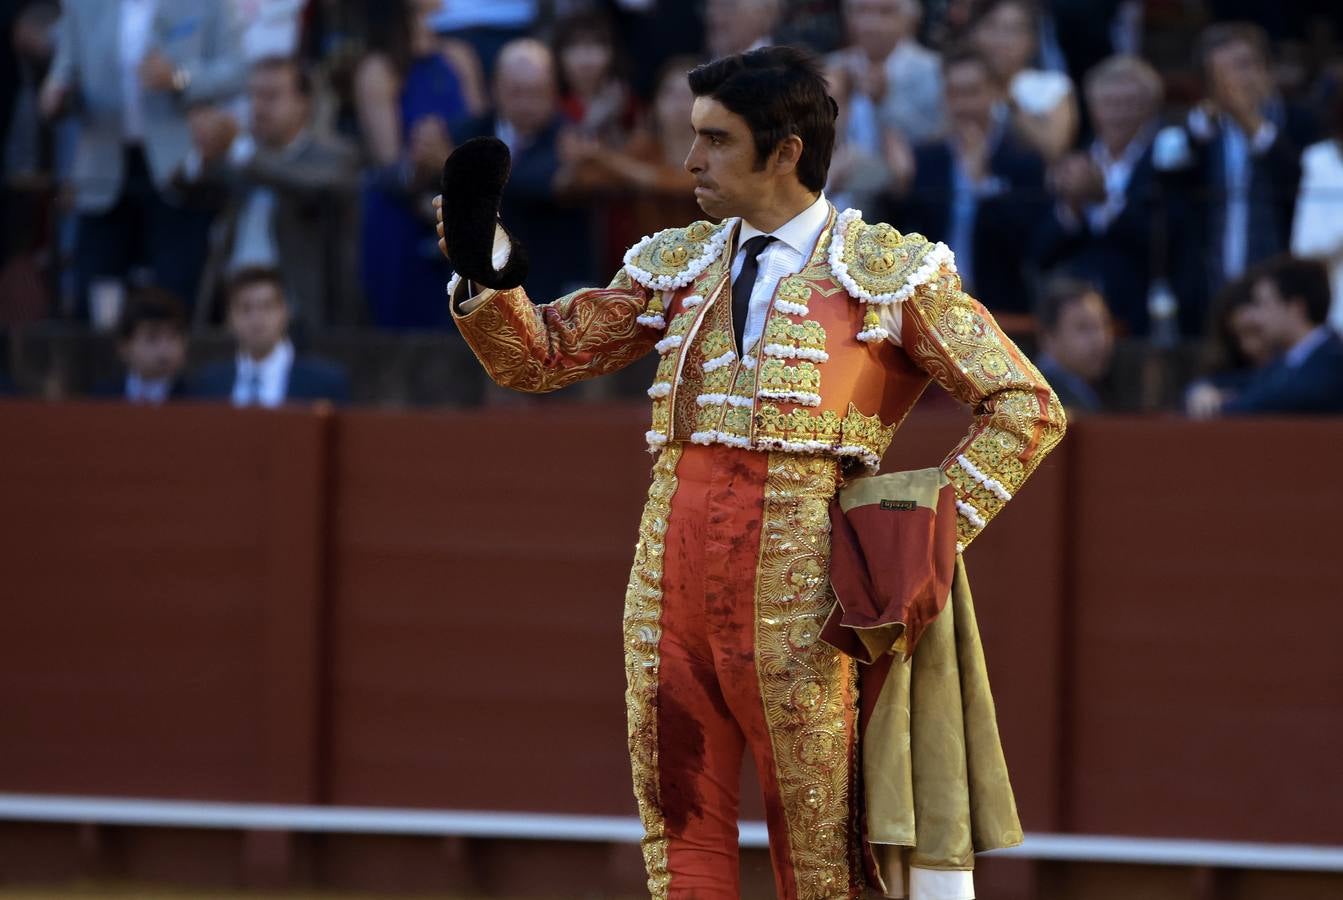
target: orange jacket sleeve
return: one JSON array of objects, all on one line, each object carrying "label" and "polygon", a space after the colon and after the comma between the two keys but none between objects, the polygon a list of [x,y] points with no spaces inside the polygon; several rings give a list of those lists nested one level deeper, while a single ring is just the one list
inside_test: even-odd
[{"label": "orange jacket sleeve", "polygon": [[634,282],[622,268],[607,288],[582,289],[545,305],[535,305],[521,288],[496,292],[466,314],[459,311],[454,297],[453,312],[455,323],[493,381],[502,386],[525,392],[549,392],[576,382],[620,370],[650,352],[661,336],[660,332],[637,322],[654,292]]},{"label": "orange jacket sleeve", "polygon": [[958,275],[944,269],[938,277],[919,287],[903,305],[901,343],[911,358],[954,397],[973,408],[973,423],[966,437],[954,448],[942,465],[957,492],[958,542],[964,548],[1004,506],[1064,434],[1067,420],[1058,398],[1033,364],[1002,331],[989,312],[975,299],[962,291]]}]

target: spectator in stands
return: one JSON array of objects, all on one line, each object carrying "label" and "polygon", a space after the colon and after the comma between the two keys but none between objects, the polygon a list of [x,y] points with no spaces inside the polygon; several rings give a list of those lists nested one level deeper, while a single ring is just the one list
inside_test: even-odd
[{"label": "spectator in stands", "polygon": [[694,136],[687,125],[694,99],[686,74],[700,62],[697,57],[674,57],[663,68],[652,105],[623,151],[607,151],[593,156],[591,162],[607,175],[617,188],[633,195],[630,231],[625,236],[624,247],[630,246],[643,236],[681,223],[702,218],[703,214],[694,198],[694,178],[683,166]]},{"label": "spectator in stands", "polygon": [[1037,152],[1014,135],[992,68],[978,51],[967,47],[949,49],[943,58],[943,75],[949,134],[945,139],[914,148],[910,175],[898,178],[910,187],[893,195],[891,208],[876,217],[891,222],[904,231],[915,231],[947,243],[955,253],[963,284],[995,313],[1027,313],[1030,308],[1024,270],[1044,205],[1044,165]]},{"label": "spectator in stands", "polygon": [[447,123],[480,112],[470,99],[470,75],[459,54],[444,49],[430,27],[429,18],[441,5],[433,0],[394,0],[371,9],[370,53],[361,61],[354,78],[355,106],[365,153],[373,166],[365,182],[360,259],[363,284],[373,323],[384,328],[444,328],[450,319],[441,293],[449,271],[438,249],[431,200],[436,192],[442,165],[452,147]]},{"label": "spectator in stands", "polygon": [[1182,124],[1167,127],[1158,134],[1153,161],[1170,185],[1169,195],[1183,221],[1180,230],[1189,236],[1174,250],[1172,279],[1180,300],[1180,328],[1186,335],[1203,333],[1208,298],[1229,281],[1241,276],[1249,267],[1289,247],[1293,210],[1300,174],[1300,153],[1314,131],[1309,115],[1285,104],[1273,89],[1267,40],[1260,28],[1242,23],[1218,23],[1207,28],[1200,38],[1198,52],[1207,95]]},{"label": "spectator in stands", "polygon": [[76,136],[69,122],[55,128],[39,114],[38,94],[55,52],[55,27],[61,13],[55,0],[25,0],[0,13],[0,33],[6,37],[5,49],[14,51],[13,100],[9,115],[0,121],[4,139],[0,144],[0,159],[3,163],[3,181],[0,185],[0,323],[13,324],[47,317],[51,306],[46,287],[50,280],[43,270],[52,260],[52,236],[57,229],[53,221],[60,163],[66,162]]},{"label": "spectator in stands", "polygon": [[122,378],[96,386],[93,394],[98,397],[115,398],[138,404],[158,405],[183,396],[185,392],[181,376],[186,360],[187,346],[186,325],[181,302],[175,296],[159,288],[145,287],[133,292],[118,326],[117,353],[126,370]]},{"label": "spectator in stands", "polygon": [[184,298],[193,297],[206,252],[210,213],[185,206],[169,185],[190,150],[187,108],[233,95],[240,89],[246,71],[229,7],[224,3],[157,2],[140,0],[65,0],[54,62],[43,87],[40,107],[49,118],[69,108],[80,124],[73,178],[74,205],[80,214],[75,259],[82,298],[96,279],[124,279],[137,262],[147,262],[155,282]]},{"label": "spectator in stands", "polygon": [[[564,203],[578,175],[574,160],[561,158],[561,134],[565,123],[559,111],[554,59],[547,46],[531,38],[508,43],[499,54],[494,80],[495,114],[454,124],[451,137],[456,144],[480,136],[493,135],[508,145],[512,153],[512,171],[502,198],[501,216],[531,255],[530,275],[525,285],[530,295],[540,300],[557,298],[573,285],[586,284],[596,276],[589,210]],[[437,300],[446,311],[440,284]]]},{"label": "spectator in stands", "polygon": [[1225,398],[1207,411],[1225,414],[1269,413],[1343,413],[1343,341],[1327,324],[1330,296],[1329,273],[1320,261],[1295,258],[1284,254],[1266,261],[1252,272],[1249,312],[1276,358],[1254,376],[1237,396]]},{"label": "spectator in stands", "polygon": [[[838,206],[868,207],[876,193],[888,187],[891,174],[886,159],[890,142],[921,143],[942,136],[944,122],[941,68],[937,55],[918,43],[916,36],[922,12],[921,0],[846,0],[842,6],[849,45],[830,56],[826,65],[832,92],[841,107],[837,148],[831,163],[827,192]],[[894,152],[908,152],[906,147]]]},{"label": "spectator in stands", "polygon": [[1143,23],[1143,0],[1040,0],[1038,65],[1044,69],[1066,73],[1075,85],[1083,84],[1087,73],[1111,55],[1140,55],[1142,51]]},{"label": "spectator in stands", "polygon": [[1330,125],[1333,133],[1331,138],[1308,147],[1302,157],[1303,174],[1294,218],[1291,248],[1295,255],[1318,258],[1330,267],[1333,297],[1329,321],[1336,331],[1343,331],[1343,86],[1336,86]]},{"label": "spectator in stands", "polygon": [[[526,36],[537,21],[539,3],[535,0],[427,0],[427,4],[434,11],[429,23],[438,34],[459,40],[469,47],[485,71],[494,71],[499,51],[509,42]],[[367,0],[371,7],[382,4],[385,0]]]},{"label": "spectator in stands", "polygon": [[970,39],[989,63],[997,80],[1006,90],[1013,124],[1024,140],[1048,161],[1056,160],[1073,145],[1078,129],[1077,101],[1071,80],[1064,72],[1034,68],[1038,56],[1039,10],[1034,0],[985,0],[970,24]]},{"label": "spectator in stands", "polygon": [[364,318],[357,271],[357,187],[359,168],[358,151],[340,140],[315,133],[312,126],[313,83],[301,64],[293,58],[268,58],[254,65],[249,81],[250,131],[239,137],[234,119],[222,111],[198,111],[193,120],[194,156],[189,157],[183,179],[199,192],[218,192],[223,209],[200,294],[210,302],[229,273],[251,267],[276,268],[282,273],[295,322],[310,330],[334,323],[353,326]]},{"label": "spectator in stands", "polygon": [[229,327],[238,344],[235,360],[206,366],[190,380],[190,396],[208,399],[229,400],[237,407],[251,406],[276,407],[285,403],[324,400],[341,404],[349,400],[348,376],[341,368],[322,360],[298,357],[288,334],[290,307],[285,297],[283,276],[276,268],[250,268],[234,273],[227,286]]},{"label": "spectator in stands", "polygon": [[1149,333],[1148,293],[1153,259],[1164,261],[1164,247],[1152,246],[1166,234],[1156,219],[1162,212],[1151,151],[1163,92],[1160,76],[1149,64],[1135,57],[1114,56],[1099,65],[1086,76],[1085,97],[1095,136],[1088,149],[1070,152],[1052,166],[1047,180],[1055,201],[1052,214],[1045,216],[1036,253],[1042,267],[1061,270],[1098,284],[1115,315],[1130,335],[1145,336]]},{"label": "spectator in stands", "polygon": [[693,196],[694,178],[683,166],[693,138],[688,125],[693,99],[686,73],[700,63],[698,56],[672,58],[664,68],[652,107],[644,114],[627,141],[612,147],[572,129],[561,134],[559,150],[565,165],[573,169],[572,190],[603,200],[604,257],[601,271],[612,271],[620,266],[625,251],[645,235],[703,216]]},{"label": "spectator in stands", "polygon": [[707,0],[705,8],[705,45],[709,58],[716,58],[770,45],[782,16],[782,0]]},{"label": "spectator in stands", "polygon": [[1254,309],[1251,278],[1243,277],[1224,285],[1214,302],[1216,326],[1213,333],[1204,375],[1189,385],[1185,392],[1185,411],[1191,418],[1204,419],[1217,415],[1223,403],[1235,398],[1275,356]]},{"label": "spectator in stands", "polygon": [[618,147],[624,144],[636,123],[638,108],[632,89],[624,76],[622,60],[610,20],[598,13],[587,13],[564,18],[557,23],[551,45],[556,59],[561,111],[584,137],[599,141],[609,147]]},{"label": "spectator in stands", "polygon": [[1066,276],[1056,276],[1044,285],[1037,311],[1040,351],[1035,360],[1038,367],[1069,412],[1097,413],[1105,406],[1096,387],[1109,371],[1114,348],[1112,320],[1105,300],[1092,284]]}]

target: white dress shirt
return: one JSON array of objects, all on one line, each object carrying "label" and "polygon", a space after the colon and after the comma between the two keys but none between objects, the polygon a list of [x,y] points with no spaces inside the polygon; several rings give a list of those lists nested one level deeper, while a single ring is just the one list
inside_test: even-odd
[{"label": "white dress shirt", "polygon": [[169,398],[172,386],[170,379],[150,380],[141,378],[138,374],[132,372],[127,375],[124,392],[125,399],[129,402],[135,404],[158,405],[163,403]]},{"label": "white dress shirt", "polygon": [[[817,200],[788,222],[770,234],[777,239],[759,253],[757,274],[751,294],[743,336],[743,347],[748,349],[758,342],[764,330],[766,316],[777,285],[782,278],[800,272],[812,253],[829,217],[829,204],[823,193]],[[731,279],[735,282],[745,262],[744,244],[752,238],[766,233],[743,219],[731,265]],[[726,296],[730,302],[730,292],[725,291],[719,296]]]},{"label": "white dress shirt", "polygon": [[258,406],[273,408],[282,405],[285,400],[290,373],[295,355],[292,344],[287,339],[282,341],[263,359],[255,360],[243,353],[238,354],[236,365],[237,371],[233,389],[232,402],[235,407]]},{"label": "white dress shirt", "polygon": [[1292,252],[1300,256],[1318,257],[1330,267],[1333,298],[1329,321],[1337,331],[1343,332],[1343,144],[1332,139],[1309,146],[1302,156],[1303,174],[1293,221]]},{"label": "white dress shirt", "polygon": [[157,10],[157,0],[121,0],[119,37],[120,45],[120,72],[123,100],[123,140],[128,143],[138,143],[144,139],[144,91],[140,81],[139,68],[149,50],[153,29],[154,16]]}]

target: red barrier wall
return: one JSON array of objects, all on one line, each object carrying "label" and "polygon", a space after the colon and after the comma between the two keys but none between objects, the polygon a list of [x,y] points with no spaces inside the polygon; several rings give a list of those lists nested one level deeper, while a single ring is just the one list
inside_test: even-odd
[{"label": "red barrier wall", "polygon": [[[278,412],[0,404],[0,493],[6,510],[0,567],[6,621],[0,631],[0,790],[632,814],[624,741],[619,611],[650,459],[641,449],[644,410],[557,406],[439,415]],[[1325,466],[1301,467],[1343,443],[1343,421],[1191,423],[1147,420],[1084,420],[967,555],[1019,805],[1027,829],[1343,843],[1334,811],[1343,805],[1336,761],[1343,756],[1343,660],[1332,644],[1343,625],[1338,556],[1343,479]],[[935,465],[965,427],[963,416],[920,414],[901,429],[887,467]]]},{"label": "red barrier wall", "polygon": [[158,410],[112,406],[0,405],[0,494],[4,508],[0,558],[4,619],[0,632],[0,790],[311,802],[317,798],[319,667],[326,445],[324,417],[303,413],[237,413],[211,408]]}]

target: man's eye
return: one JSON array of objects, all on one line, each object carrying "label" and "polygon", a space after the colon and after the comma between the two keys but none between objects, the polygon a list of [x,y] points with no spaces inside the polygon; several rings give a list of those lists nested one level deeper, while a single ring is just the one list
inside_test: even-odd
[{"label": "man's eye", "polygon": [[717,136],[711,136],[710,139],[711,144],[715,146],[721,146],[723,142],[721,138]]}]

